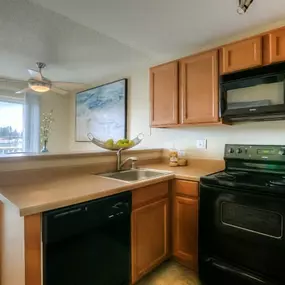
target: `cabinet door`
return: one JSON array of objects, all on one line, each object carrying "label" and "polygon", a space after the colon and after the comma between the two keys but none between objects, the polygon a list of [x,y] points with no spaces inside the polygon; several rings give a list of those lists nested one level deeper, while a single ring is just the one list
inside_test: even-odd
[{"label": "cabinet door", "polygon": [[174,256],[179,260],[185,265],[194,270],[197,271],[198,263],[198,200],[196,199],[182,197],[176,196],[174,206],[174,227],[173,231],[174,251]]},{"label": "cabinet door", "polygon": [[137,209],[133,211],[132,216],[132,283],[136,282],[140,278],[169,256],[169,243],[168,239],[169,227],[169,217],[168,200],[167,198]]},{"label": "cabinet door", "polygon": [[259,36],[254,38],[242,41],[224,46],[221,50],[222,56],[221,64],[222,66],[221,70],[223,74],[250,68],[256,67],[262,65],[262,38],[263,37]]},{"label": "cabinet door", "polygon": [[180,82],[181,86],[180,90],[181,94],[180,98],[181,118],[182,124],[207,123],[218,122],[218,51],[216,50],[185,58],[180,61]]},{"label": "cabinet door", "polygon": [[151,126],[175,125],[178,124],[178,62],[172,62],[160,66],[154,67],[150,69],[150,90],[151,120]]},{"label": "cabinet door", "polygon": [[283,61],[285,61],[285,29],[280,29],[269,34],[269,63],[273,63]]}]

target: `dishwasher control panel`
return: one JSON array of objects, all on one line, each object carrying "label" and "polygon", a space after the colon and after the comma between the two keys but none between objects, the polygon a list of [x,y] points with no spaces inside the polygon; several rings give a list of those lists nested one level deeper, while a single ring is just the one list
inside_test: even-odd
[{"label": "dishwasher control panel", "polygon": [[78,234],[89,229],[101,226],[105,223],[108,223],[117,219],[126,218],[130,217],[132,206],[131,192],[125,192],[123,193],[95,200],[50,211],[43,213],[43,242],[52,242],[58,239],[72,235]]}]

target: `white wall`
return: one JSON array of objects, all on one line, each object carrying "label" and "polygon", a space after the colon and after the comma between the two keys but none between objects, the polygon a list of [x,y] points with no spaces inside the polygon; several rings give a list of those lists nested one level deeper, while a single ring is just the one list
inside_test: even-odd
[{"label": "white wall", "polygon": [[69,129],[70,121],[69,122],[70,104],[71,100],[69,95],[62,95],[56,94],[52,92],[48,92],[40,95],[41,97],[41,114],[48,112],[53,109],[54,124],[53,122],[51,135],[48,142],[47,149],[52,153],[69,152],[69,146],[70,136],[69,132],[70,128]]},{"label": "white wall", "polygon": [[[149,103],[148,80],[148,70],[143,70],[134,73],[131,79],[131,92],[130,113],[131,117],[130,128],[130,133],[131,137],[142,131],[147,134],[141,146],[171,148],[174,143],[176,148],[186,150],[189,155],[194,157],[217,158],[223,158],[224,145],[227,143],[248,144],[285,144],[285,121],[267,122],[240,123],[232,126],[188,127],[177,129],[149,129]],[[196,139],[208,139],[208,146],[207,150],[201,150],[196,148]]]},{"label": "white wall", "polygon": [[[223,159],[224,144],[228,143],[247,144],[285,144],[285,121],[269,122],[240,123],[232,126],[188,127],[177,129],[153,129],[149,128],[149,95],[148,68],[137,70],[130,72],[129,82],[128,111],[128,134],[129,138],[133,138],[142,131],[145,135],[145,139],[138,148],[154,148],[156,147],[171,148],[174,144],[176,148],[186,150],[187,154],[194,157],[214,158]],[[218,39],[216,43],[212,43],[194,51],[180,56],[186,56],[195,52],[207,49],[239,39],[254,35],[277,27],[285,25],[285,21],[281,21],[262,27],[257,27],[240,35],[234,35],[230,38],[226,39]],[[90,143],[77,143],[74,141],[75,119],[75,99],[74,94],[71,94],[70,125],[70,151],[100,150]],[[208,146],[207,150],[200,150],[196,149],[196,139],[208,139]],[[103,83],[110,82],[124,77],[122,74],[115,76],[111,76],[104,81],[99,82],[98,86]]]},{"label": "white wall", "polygon": [[[271,122],[240,123],[236,125],[230,126],[187,127],[176,129],[151,129],[149,126],[149,94],[148,69],[143,69],[133,72],[130,81],[128,118],[128,133],[130,138],[134,138],[138,133],[143,132],[145,136],[144,140],[138,148],[171,148],[174,144],[176,148],[186,150],[187,154],[193,157],[214,158],[223,159],[224,146],[226,143],[249,144],[285,144],[285,121]],[[89,143],[74,143],[74,133],[75,127],[74,122],[75,108],[74,104],[75,98],[73,93],[72,97],[71,110],[70,130],[71,135],[70,149],[73,151],[97,150],[96,146]],[[207,139],[208,143],[208,150],[201,150],[196,148],[196,139]]]}]

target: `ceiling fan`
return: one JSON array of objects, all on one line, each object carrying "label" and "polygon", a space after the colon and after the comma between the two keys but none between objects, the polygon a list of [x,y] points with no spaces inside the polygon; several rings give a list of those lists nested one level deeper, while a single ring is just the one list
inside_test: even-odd
[{"label": "ceiling fan", "polygon": [[[30,91],[38,92],[39,93],[43,93],[49,91],[53,91],[53,92],[61,95],[65,95],[66,94],[73,89],[76,89],[81,87],[85,84],[70,82],[58,82],[52,81],[42,75],[42,71],[46,66],[46,64],[41,62],[37,62],[36,65],[37,63],[38,70],[28,69],[28,71],[31,77],[27,82],[29,87],[26,88],[18,91],[17,90],[16,94],[23,93]],[[0,80],[2,81],[19,82],[24,82],[20,80],[7,79],[1,78]],[[62,88],[59,86],[68,86],[68,90]]]}]

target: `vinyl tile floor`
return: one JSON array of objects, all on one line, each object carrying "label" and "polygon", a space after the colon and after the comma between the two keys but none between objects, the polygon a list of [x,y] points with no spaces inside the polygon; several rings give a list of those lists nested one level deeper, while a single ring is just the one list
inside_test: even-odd
[{"label": "vinyl tile floor", "polygon": [[196,274],[187,268],[179,264],[174,261],[167,261],[160,266],[154,271],[152,272],[141,280],[137,285],[200,285],[200,283],[198,279]]}]

